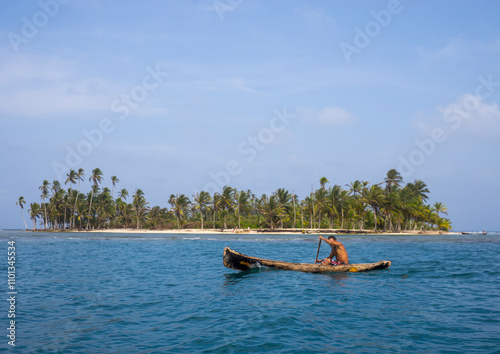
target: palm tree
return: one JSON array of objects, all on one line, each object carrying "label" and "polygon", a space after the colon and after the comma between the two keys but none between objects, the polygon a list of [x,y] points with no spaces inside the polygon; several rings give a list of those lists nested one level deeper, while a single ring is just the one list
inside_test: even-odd
[{"label": "palm tree", "polygon": [[[77,172],[72,169],[70,169],[69,173],[66,175],[67,177],[65,184],[69,184],[68,183],[72,184],[76,184],[77,176]],[[70,219],[70,224],[71,226],[74,222],[75,213],[74,211],[76,208],[76,202],[74,207],[73,212]]]},{"label": "palm tree", "polygon": [[420,221],[420,228],[422,231],[423,227],[423,223],[426,217],[426,206],[422,203],[415,203],[414,206],[415,209],[414,214],[414,218],[415,222],[414,226],[414,230],[417,230]]},{"label": "palm tree", "polygon": [[314,220],[315,216],[314,212],[315,206],[314,194],[312,192],[311,194],[308,198],[307,196],[303,202],[304,204],[304,208],[309,214],[309,218],[310,222],[309,223],[309,227],[310,229],[314,228]]},{"label": "palm tree", "polygon": [[397,188],[398,187],[402,184],[403,180],[402,176],[400,174],[397,170],[393,169],[392,169],[387,172],[386,178],[384,180],[386,184],[386,192],[389,193],[392,191],[393,186]]},{"label": "palm tree", "polygon": [[128,191],[125,189],[121,189],[118,195],[118,197],[119,199],[126,200],[126,199],[129,195]]},{"label": "palm tree", "polygon": [[357,206],[358,210],[358,214],[360,217],[360,229],[364,230],[365,224],[366,204],[366,202],[363,197],[367,190],[367,186],[369,185],[369,182],[365,181],[361,181],[361,192],[359,196],[358,197],[358,202]]},{"label": "palm tree", "polygon": [[82,221],[89,218],[89,211],[86,202],[82,202],[78,204],[77,205],[77,210],[76,208],[77,218],[79,222],[79,230],[82,230]]},{"label": "palm tree", "polygon": [[304,201],[300,201],[299,204],[301,211],[301,228],[304,229],[304,210],[306,206],[305,202]]},{"label": "palm tree", "polygon": [[273,195],[276,197],[279,204],[283,209],[285,213],[281,216],[280,217],[280,228],[283,228],[283,217],[287,215],[288,215],[289,217],[292,212],[292,205],[293,195],[289,193],[289,191],[283,188],[280,188],[276,190],[276,191]]},{"label": "palm tree", "polygon": [[414,194],[417,198],[419,201],[424,202],[428,199],[427,193],[430,193],[429,189],[428,189],[426,184],[421,180],[416,179],[413,183],[413,184],[410,183],[412,189]]},{"label": "palm tree", "polygon": [[267,219],[270,223],[270,229],[274,229],[277,221],[286,214],[285,213],[284,209],[280,204],[275,195],[272,195],[268,200],[264,202],[261,211],[263,215],[267,217]]},{"label": "palm tree", "polygon": [[250,194],[244,191],[239,192],[235,190],[234,189],[235,196],[235,200],[234,207],[235,211],[237,214],[238,224],[238,228],[241,228],[241,215],[246,215],[249,211],[251,206],[250,203]]},{"label": "palm tree", "polygon": [[262,214],[261,209],[262,211],[263,202],[267,197],[265,194],[260,197],[262,198],[258,198],[254,195],[252,195],[252,201],[251,205],[253,212],[253,214],[257,214],[258,220],[257,219],[257,224],[260,228],[261,226],[262,218]]},{"label": "palm tree", "polygon": [[321,177],[319,182],[321,186],[322,190],[323,189],[325,188],[325,184],[330,182],[329,181],[326,177]]},{"label": "palm tree", "polygon": [[214,230],[216,226],[216,216],[218,212],[219,208],[219,206],[220,194],[216,192],[213,197],[212,208],[213,226]]},{"label": "palm tree", "polygon": [[206,208],[210,205],[211,201],[211,197],[209,193],[205,191],[201,191],[203,192],[198,193],[194,196],[195,206],[195,208],[199,210],[200,214],[201,227],[202,231],[204,227],[203,220],[203,215]]},{"label": "palm tree", "polygon": [[121,198],[118,198],[116,204],[118,212],[118,215],[117,219],[119,219],[122,227],[123,225],[125,228],[129,227],[129,223],[131,222],[132,206],[123,201]]},{"label": "palm tree", "polygon": [[[113,200],[114,198],[114,189],[116,185],[116,184],[120,182],[118,178],[116,176],[112,176],[111,178],[112,186],[112,192],[111,194]],[[115,208],[113,216],[113,218],[115,222],[115,227],[116,225],[116,208]]]},{"label": "palm tree", "polygon": [[440,202],[435,202],[433,208],[434,206],[434,210],[439,216],[439,213],[442,213],[448,215],[447,210],[447,206]]},{"label": "palm tree", "polygon": [[349,192],[351,194],[355,197],[359,196],[361,193],[363,188],[363,184],[361,181],[357,180],[353,182],[352,181],[349,185],[345,185],[349,187],[350,187]]},{"label": "palm tree", "polygon": [[49,191],[50,183],[46,180],[44,180],[42,184],[43,185],[38,188],[42,191],[41,196],[42,203],[44,207],[44,226],[46,230],[47,228],[47,207],[45,203],[45,197],[46,199],[49,195]]},{"label": "palm tree", "polygon": [[50,221],[52,225],[52,228],[56,229],[59,228],[59,224],[61,220],[62,212],[61,206],[63,205],[64,191],[60,187],[59,181],[54,181],[52,191],[53,189],[53,195],[50,199],[49,205],[50,215]]},{"label": "palm tree", "polygon": [[96,209],[97,223],[98,221],[97,228],[99,229],[107,227],[112,215],[114,215],[114,202],[112,197],[109,188],[105,187],[101,193],[96,195],[95,203],[97,207]]},{"label": "palm tree", "polygon": [[182,225],[182,223],[185,217],[189,210],[189,206],[191,203],[187,197],[183,194],[179,195],[176,196],[172,194],[169,199],[168,203],[172,206],[174,215],[176,216],[178,229],[180,229]]},{"label": "palm tree", "polygon": [[147,209],[146,205],[150,204],[145,200],[144,193],[141,189],[137,189],[134,196],[133,197],[133,204],[136,214],[136,222],[137,220],[136,228],[139,229],[140,227],[140,220],[143,220],[145,217],[145,212]]},{"label": "palm tree", "polygon": [[24,204],[26,204],[26,202],[23,196],[22,195],[16,203],[16,205],[19,205],[23,221],[25,225],[25,229],[27,230],[28,229],[27,226],[23,213]]},{"label": "palm tree", "polygon": [[340,206],[341,212],[341,223],[340,228],[343,229],[344,229],[344,224],[345,220],[344,213],[346,208],[344,207],[348,205],[349,199],[349,192],[340,188],[339,197]]},{"label": "palm tree", "polygon": [[112,196],[114,199],[114,187],[117,186],[115,185],[121,181],[116,177],[116,176],[112,176],[111,178],[112,184]]},{"label": "palm tree", "polygon": [[28,211],[30,215],[30,217],[33,222],[33,231],[37,230],[36,229],[36,218],[38,218],[42,212],[40,205],[37,203],[32,203],[30,204],[30,208]]},{"label": "palm tree", "polygon": [[340,186],[336,185],[327,190],[327,195],[326,195],[324,204],[325,206],[325,215],[327,216],[330,230],[334,228],[334,222],[336,215],[338,218],[338,198]]},{"label": "palm tree", "polygon": [[384,193],[381,187],[377,185],[372,185],[371,188],[366,190],[363,197],[366,203],[372,208],[374,219],[374,229],[376,232],[378,223],[377,216],[379,212],[380,207],[384,200]]},{"label": "palm tree", "polygon": [[358,228],[362,229],[364,226],[364,212],[365,208],[364,201],[361,197],[365,190],[368,183],[361,181],[357,180],[350,183],[351,184],[346,186],[350,187],[349,192],[352,196],[351,200],[350,200],[353,213],[353,217],[359,221]]},{"label": "palm tree", "polygon": [[65,182],[65,184],[71,183],[72,184],[76,184],[77,174],[73,169],[70,169],[69,173],[66,174],[67,178]]},{"label": "palm tree", "polygon": [[398,193],[398,191],[393,191],[385,196],[385,197],[382,201],[380,208],[381,213],[384,217],[384,231],[386,231],[388,227],[391,232],[393,229],[393,218],[398,219],[398,213],[401,213],[402,208],[401,207],[402,203],[401,202],[401,193]]},{"label": "palm tree", "polygon": [[296,227],[296,215],[297,217],[296,209],[296,205],[298,202],[298,196],[292,190],[292,214],[293,212],[292,228],[295,229]]},{"label": "palm tree", "polygon": [[94,193],[98,186],[102,181],[103,179],[103,174],[99,168],[95,168],[92,172],[92,174],[89,179],[89,182],[92,182],[91,195],[89,209],[89,218],[87,226],[87,230],[88,230],[90,222],[90,218],[92,215],[92,204]]},{"label": "palm tree", "polygon": [[446,231],[449,231],[451,228],[451,223],[449,219],[445,218],[439,218],[437,223],[438,229]]},{"label": "palm tree", "polygon": [[116,228],[117,219],[120,212],[120,211],[124,210],[124,207],[120,208],[120,203],[122,203],[126,205],[127,204],[123,202],[129,195],[128,191],[125,189],[121,189],[118,193],[118,197],[116,201],[115,202],[114,223],[114,227]]},{"label": "palm tree", "polygon": [[323,188],[319,188],[321,189],[316,190],[314,196],[314,207],[318,212],[318,228],[321,229],[321,226],[323,211],[327,211],[327,191]]},{"label": "palm tree", "polygon": [[59,181],[55,180],[54,180],[52,184],[52,188],[51,189],[53,193],[53,195],[54,195],[60,191],[61,189],[61,185]]},{"label": "palm tree", "polygon": [[[84,180],[84,171],[81,167],[76,174],[75,178],[78,180],[78,193],[76,194],[75,203],[75,214],[76,212],[78,199],[80,192],[80,182]],[[75,223],[76,221],[74,217],[73,222],[73,228],[75,228]],[[80,228],[81,226],[81,219],[80,221]]]},{"label": "palm tree", "polygon": [[228,212],[233,208],[234,204],[234,191],[231,187],[227,186],[224,186],[222,193],[219,198],[217,202],[218,204],[218,209],[222,211],[223,215],[223,228],[226,229],[227,227],[226,220],[227,222],[227,212]]},{"label": "palm tree", "polygon": [[[68,208],[71,212],[72,208],[72,203],[70,203],[73,194],[74,190],[70,188],[69,187],[67,193],[63,192],[62,203],[63,207],[64,205],[64,214],[63,229],[65,229],[68,227],[67,222],[67,212]],[[70,220],[69,227],[71,224],[71,218],[70,216]]]},{"label": "palm tree", "polygon": [[63,197],[60,193],[61,189],[61,185],[59,181],[55,180],[54,180],[52,184],[52,197],[50,200],[50,204],[49,206],[51,209],[53,217],[52,220],[55,226],[54,228],[58,228],[58,222],[57,218],[60,214],[60,205],[62,201],[62,197]]},{"label": "palm tree", "polygon": [[428,211],[428,216],[427,220],[431,225],[431,229],[435,229],[434,226],[435,224],[437,229],[438,226],[440,218],[441,219],[439,215],[434,209],[434,208],[429,205],[427,205],[426,208]]},{"label": "palm tree", "polygon": [[163,224],[163,220],[164,220],[166,216],[165,209],[163,209],[158,206],[154,206],[149,212],[148,216],[149,220],[149,224],[151,228],[157,229],[161,228]]}]

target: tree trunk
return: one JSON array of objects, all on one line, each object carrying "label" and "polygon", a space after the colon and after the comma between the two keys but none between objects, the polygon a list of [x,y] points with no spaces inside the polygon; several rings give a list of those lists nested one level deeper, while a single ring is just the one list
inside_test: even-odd
[{"label": "tree trunk", "polygon": [[304,222],[303,213],[303,209],[301,206],[301,224],[303,230],[304,228]]},{"label": "tree trunk", "polygon": [[48,220],[47,215],[46,205],[44,202],[44,221],[45,229],[47,229],[47,218]]},{"label": "tree trunk", "polygon": [[372,206],[372,208],[374,216],[375,225],[374,230],[375,232],[377,229],[377,222],[378,224],[377,219],[376,211],[375,207]]},{"label": "tree trunk", "polygon": [[344,229],[344,212],[343,205],[341,205],[341,229]]},{"label": "tree trunk", "polygon": [[28,229],[23,213],[21,208],[21,213],[23,221],[25,225],[25,229],[27,230]]},{"label": "tree trunk", "polygon": [[90,202],[89,211],[88,224],[87,222],[86,230],[89,230],[90,220],[90,219],[92,215],[92,211],[91,206],[92,208],[93,195],[93,191],[91,194],[91,198]]},{"label": "tree trunk", "polygon": [[63,229],[66,229],[66,221],[67,207],[65,206],[64,218]]}]

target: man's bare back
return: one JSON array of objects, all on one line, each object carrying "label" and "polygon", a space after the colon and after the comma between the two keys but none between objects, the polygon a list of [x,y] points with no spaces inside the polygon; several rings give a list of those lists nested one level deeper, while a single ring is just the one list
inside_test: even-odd
[{"label": "man's bare back", "polygon": [[335,265],[348,264],[349,261],[346,249],[342,243],[338,242],[334,236],[330,236],[326,239],[319,235],[319,239],[329,244],[332,248],[331,252],[329,256],[323,260],[319,261],[323,265],[329,265],[333,264]]}]

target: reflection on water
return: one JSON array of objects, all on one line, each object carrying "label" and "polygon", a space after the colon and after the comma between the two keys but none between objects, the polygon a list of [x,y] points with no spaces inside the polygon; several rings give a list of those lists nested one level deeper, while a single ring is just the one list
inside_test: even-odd
[{"label": "reflection on water", "polygon": [[261,267],[259,268],[254,268],[250,270],[242,271],[235,271],[231,273],[224,274],[225,280],[224,284],[227,285],[233,285],[239,282],[240,281],[253,276],[259,273],[270,272],[277,271],[277,270],[273,268]]}]

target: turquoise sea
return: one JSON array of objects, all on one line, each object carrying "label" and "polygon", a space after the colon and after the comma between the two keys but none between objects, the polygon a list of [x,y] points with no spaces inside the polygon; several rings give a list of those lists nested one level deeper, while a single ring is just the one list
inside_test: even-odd
[{"label": "turquoise sea", "polygon": [[[2,288],[5,295],[0,304],[0,351],[50,353],[193,353],[203,352],[226,353],[249,352],[299,353],[322,352],[355,353],[500,353],[500,234],[437,236],[338,236],[347,248],[352,263],[392,260],[391,268],[366,273],[316,274],[262,269],[241,273],[222,266],[222,254],[225,246],[246,254],[265,258],[298,262],[314,262],[319,239],[311,235],[221,235],[73,233],[34,233],[14,231],[0,231]],[[13,240],[15,247],[15,348],[8,344],[9,311],[7,242]],[[322,258],[329,253],[324,244],[321,250]]]}]

